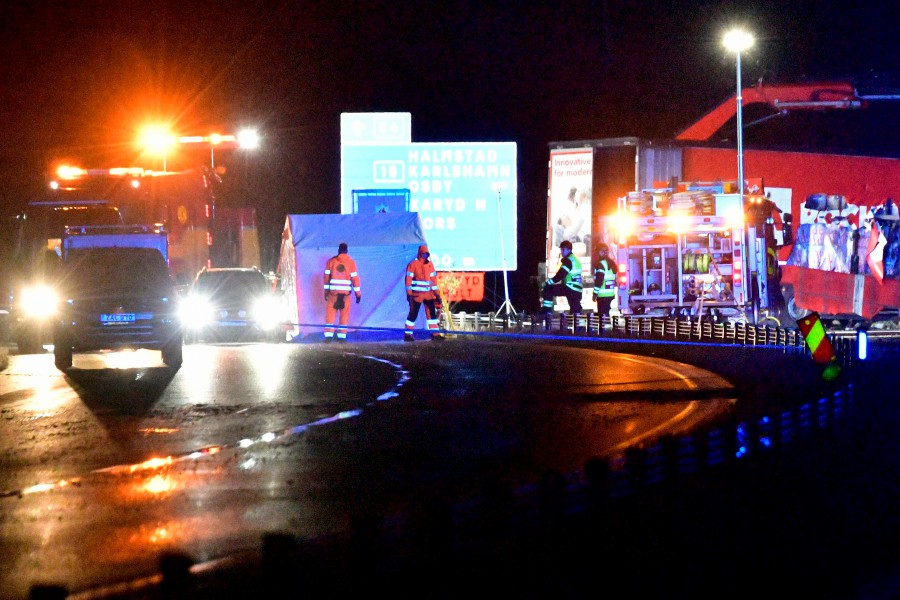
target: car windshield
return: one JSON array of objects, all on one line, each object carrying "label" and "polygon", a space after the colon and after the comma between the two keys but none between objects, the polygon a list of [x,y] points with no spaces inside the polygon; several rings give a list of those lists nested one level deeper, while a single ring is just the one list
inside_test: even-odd
[{"label": "car windshield", "polygon": [[57,208],[50,213],[48,220],[52,232],[62,232],[65,226],[102,225],[111,226],[124,224],[120,213],[115,207],[105,206],[74,206]]},{"label": "car windshield", "polygon": [[171,284],[167,264],[158,250],[151,248],[91,248],[85,249],[71,250],[63,266],[64,281],[69,290],[84,293],[131,292],[140,293],[154,293],[171,294]]},{"label": "car windshield", "polygon": [[268,284],[264,275],[255,271],[211,271],[200,274],[195,284],[194,293],[215,299],[224,302],[240,302],[266,294],[268,290]]}]

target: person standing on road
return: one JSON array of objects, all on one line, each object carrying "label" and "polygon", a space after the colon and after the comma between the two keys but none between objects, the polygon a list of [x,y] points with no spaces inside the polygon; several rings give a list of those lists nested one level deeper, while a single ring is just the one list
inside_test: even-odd
[{"label": "person standing on road", "polygon": [[597,302],[598,314],[602,317],[609,317],[611,306],[616,290],[616,278],[618,267],[616,263],[611,257],[609,253],[609,248],[607,244],[601,243],[598,249],[598,259],[596,267],[593,274],[594,279],[593,298]]},{"label": "person standing on road", "polygon": [[583,289],[582,278],[582,266],[579,260],[572,252],[573,246],[570,241],[565,240],[560,243],[560,264],[556,274],[545,282],[542,292],[542,313],[547,314],[553,313],[554,300],[555,296],[565,296],[569,304],[572,314],[579,314],[582,309],[581,301]]},{"label": "person standing on road", "polygon": [[350,316],[350,305],[348,301],[351,293],[355,293],[357,305],[361,300],[361,283],[356,263],[348,254],[348,245],[342,241],[338,248],[338,254],[327,261],[324,273],[324,296],[326,304],[326,323],[324,333],[324,340],[327,344],[335,339],[335,320],[339,321],[337,331],[337,342],[346,342],[347,333]]},{"label": "person standing on road", "polygon": [[443,336],[439,332],[439,313],[442,307],[442,302],[437,281],[437,273],[434,263],[430,261],[430,253],[427,245],[419,245],[417,257],[409,263],[406,270],[405,287],[409,309],[405,325],[404,342],[414,342],[413,331],[420,308],[424,303],[426,311],[426,324],[433,340],[442,340]]}]

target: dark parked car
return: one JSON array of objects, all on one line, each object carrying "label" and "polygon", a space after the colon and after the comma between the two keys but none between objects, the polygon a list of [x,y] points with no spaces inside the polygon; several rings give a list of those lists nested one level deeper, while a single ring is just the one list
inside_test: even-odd
[{"label": "dark parked car", "polygon": [[183,335],[179,319],[174,284],[162,254],[154,248],[113,247],[72,250],[60,267],[60,289],[62,298],[53,332],[55,363],[60,370],[71,368],[73,361],[73,352],[126,348],[147,348],[161,351],[162,360],[168,367],[181,367]]},{"label": "dark parked car", "polygon": [[264,274],[256,268],[235,268],[205,268],[198,273],[182,303],[181,315],[186,337],[190,341],[280,341],[284,339],[283,324],[283,303]]}]

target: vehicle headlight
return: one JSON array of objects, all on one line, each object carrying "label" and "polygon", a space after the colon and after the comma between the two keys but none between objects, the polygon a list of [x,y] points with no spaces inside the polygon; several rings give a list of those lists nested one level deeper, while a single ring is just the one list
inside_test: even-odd
[{"label": "vehicle headlight", "polygon": [[267,330],[273,329],[282,323],[281,312],[281,304],[278,298],[270,296],[264,296],[256,299],[253,306],[253,318],[260,328]]},{"label": "vehicle headlight", "polygon": [[36,284],[23,288],[19,304],[24,313],[30,318],[47,318],[56,314],[59,306],[59,297],[56,291],[51,287],[45,284]]},{"label": "vehicle headlight", "polygon": [[183,326],[194,329],[203,327],[211,322],[214,308],[208,299],[202,297],[188,296],[181,301],[179,308],[179,317]]}]

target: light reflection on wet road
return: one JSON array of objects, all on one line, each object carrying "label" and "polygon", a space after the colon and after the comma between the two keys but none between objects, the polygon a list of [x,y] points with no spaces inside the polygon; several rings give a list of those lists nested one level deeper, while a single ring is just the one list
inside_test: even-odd
[{"label": "light reflection on wet road", "polygon": [[52,355],[15,356],[0,378],[0,545],[5,561],[0,573],[2,597],[23,597],[32,582],[62,583],[71,591],[153,574],[161,551],[175,548],[200,562],[258,546],[263,532],[278,531],[309,538],[344,530],[362,498],[372,510],[394,511],[411,495],[438,488],[456,494],[487,464],[502,462],[511,476],[533,481],[544,469],[576,470],[591,456],[608,456],[648,436],[685,429],[729,410],[729,383],[691,366],[628,355],[562,347],[512,352],[506,344],[447,341],[443,344],[352,344],[339,348],[300,344],[185,347],[185,365],[175,374],[161,365],[158,353],[140,351],[76,356],[75,367],[64,376],[53,368]]}]

